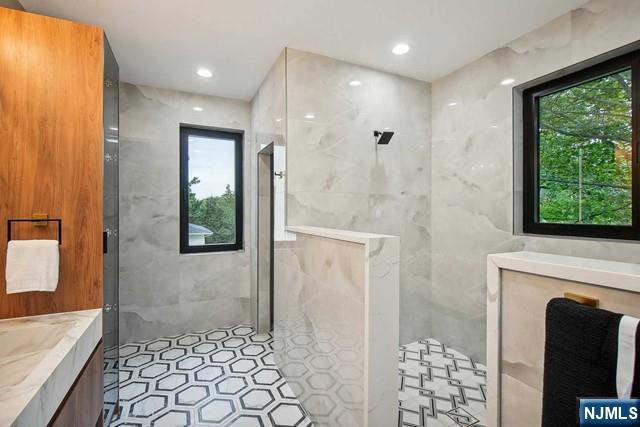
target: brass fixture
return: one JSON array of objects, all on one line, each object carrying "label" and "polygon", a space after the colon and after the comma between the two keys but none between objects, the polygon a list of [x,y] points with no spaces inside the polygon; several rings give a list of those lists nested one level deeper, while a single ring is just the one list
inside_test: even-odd
[{"label": "brass fixture", "polygon": [[[40,219],[44,220],[48,219],[48,214],[44,213],[33,213],[32,215],[32,219]],[[47,227],[48,223],[48,221],[37,221],[39,222],[34,222],[34,226],[37,227]]]},{"label": "brass fixture", "polygon": [[584,305],[591,307],[597,308],[599,305],[599,299],[569,292],[565,292],[564,295],[565,298],[570,299]]}]

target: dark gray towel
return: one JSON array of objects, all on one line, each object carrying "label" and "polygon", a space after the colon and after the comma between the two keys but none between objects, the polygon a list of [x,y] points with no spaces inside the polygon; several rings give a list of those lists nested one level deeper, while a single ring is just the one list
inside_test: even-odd
[{"label": "dark gray towel", "polygon": [[[622,315],[604,310],[585,306],[566,298],[555,298],[548,303],[546,311],[546,325],[542,427],[566,427],[578,424],[577,398],[596,397],[617,398],[616,377],[618,326]],[[634,391],[639,386],[634,383]]]}]

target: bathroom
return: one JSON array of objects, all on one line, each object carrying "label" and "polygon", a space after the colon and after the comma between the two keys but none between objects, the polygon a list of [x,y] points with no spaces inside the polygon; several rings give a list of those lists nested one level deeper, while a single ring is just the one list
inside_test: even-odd
[{"label": "bathroom", "polygon": [[[632,340],[640,313],[640,6],[638,0],[509,0],[453,1],[231,2],[0,0],[0,373],[0,426],[368,426],[375,427],[576,425],[576,398],[640,399],[640,371]],[[602,356],[586,364],[577,348]],[[596,390],[587,372],[604,381]]]}]

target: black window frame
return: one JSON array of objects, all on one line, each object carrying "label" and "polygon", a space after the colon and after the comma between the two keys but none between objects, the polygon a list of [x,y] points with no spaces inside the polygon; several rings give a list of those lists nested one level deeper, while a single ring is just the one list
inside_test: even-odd
[{"label": "black window frame", "polygon": [[[639,144],[640,130],[640,49],[635,51],[605,60],[577,71],[526,89],[522,92],[523,110],[523,228],[523,233],[532,234],[632,240],[640,240],[640,148]],[[539,101],[540,97],[576,86],[630,68],[632,76],[632,151],[631,155],[632,167],[632,225],[575,224],[547,223],[539,223]]]},{"label": "black window frame", "polygon": [[[240,130],[216,128],[187,124],[180,124],[180,254],[225,252],[243,250],[243,229],[244,225],[243,208],[244,191],[243,182],[243,151],[244,131]],[[236,241],[232,244],[210,244],[193,246],[189,245],[189,235],[188,231],[189,219],[188,189],[189,177],[188,165],[189,161],[188,152],[190,135],[212,138],[234,140],[235,151],[234,167],[235,177],[234,190],[236,194]]]}]

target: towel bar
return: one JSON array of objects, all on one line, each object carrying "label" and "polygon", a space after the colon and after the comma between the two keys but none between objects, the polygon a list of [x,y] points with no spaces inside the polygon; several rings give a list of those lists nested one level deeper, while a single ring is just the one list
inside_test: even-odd
[{"label": "towel bar", "polygon": [[58,242],[61,246],[62,242],[62,219],[34,218],[31,219],[11,219],[7,220],[7,241],[11,241],[11,224],[14,222],[57,222],[58,234]]}]

